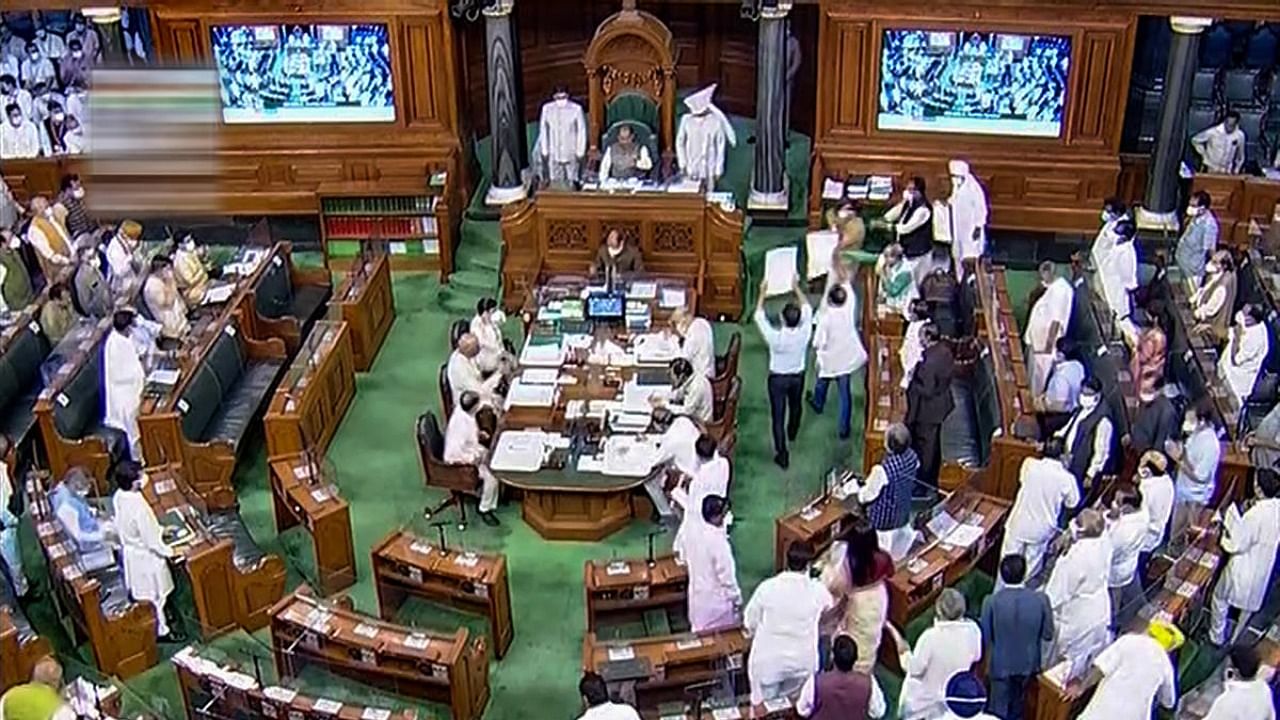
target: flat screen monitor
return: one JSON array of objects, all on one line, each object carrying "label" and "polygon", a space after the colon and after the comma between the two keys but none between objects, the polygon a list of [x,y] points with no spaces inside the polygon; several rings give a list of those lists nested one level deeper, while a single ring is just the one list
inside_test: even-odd
[{"label": "flat screen monitor", "polygon": [[984,32],[885,29],[881,54],[878,129],[1033,137],[1059,137],[1062,130],[1071,51],[1071,37]]},{"label": "flat screen monitor", "polygon": [[621,292],[597,292],[589,295],[587,299],[587,318],[594,320],[620,320],[624,317],[625,307],[625,294]]},{"label": "flat screen monitor", "polygon": [[267,123],[361,123],[394,122],[395,111],[388,31],[386,24],[287,24],[283,25],[228,25],[211,27],[212,46],[218,70],[223,121],[230,124]]}]

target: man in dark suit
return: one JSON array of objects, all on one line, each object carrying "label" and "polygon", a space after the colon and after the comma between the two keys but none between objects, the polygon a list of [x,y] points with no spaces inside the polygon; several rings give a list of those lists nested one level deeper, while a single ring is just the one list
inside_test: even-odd
[{"label": "man in dark suit", "polygon": [[915,367],[907,389],[907,406],[906,423],[911,434],[913,447],[920,461],[918,491],[925,486],[937,486],[941,462],[940,436],[942,423],[954,407],[951,386],[954,370],[954,358],[949,346],[941,341],[938,328],[931,323],[921,328],[921,342],[924,348],[922,359]]},{"label": "man in dark suit", "polygon": [[1041,670],[1041,642],[1053,641],[1055,633],[1052,608],[1046,594],[1025,588],[1026,560],[1020,555],[1006,555],[1000,562],[1000,573],[1004,586],[984,600],[980,620],[989,666],[988,673],[991,685],[988,712],[1004,720],[1021,720],[1024,714],[1027,686]]}]

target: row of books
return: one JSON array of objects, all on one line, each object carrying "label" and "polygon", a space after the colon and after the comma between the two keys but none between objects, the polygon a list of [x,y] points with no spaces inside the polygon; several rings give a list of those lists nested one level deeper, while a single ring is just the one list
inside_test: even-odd
[{"label": "row of books", "polygon": [[324,221],[326,234],[332,237],[378,237],[391,238],[438,235],[438,224],[435,216],[405,216],[401,217],[366,218],[358,217],[326,217]]},{"label": "row of books", "polygon": [[887,201],[893,193],[893,181],[890,176],[876,175],[850,175],[847,179],[827,178],[823,184],[823,200],[839,201],[847,199],[856,200]]},{"label": "row of books", "polygon": [[323,206],[325,214],[390,214],[395,213],[434,212],[439,196],[401,196],[399,197],[373,197],[329,198],[324,200]]}]

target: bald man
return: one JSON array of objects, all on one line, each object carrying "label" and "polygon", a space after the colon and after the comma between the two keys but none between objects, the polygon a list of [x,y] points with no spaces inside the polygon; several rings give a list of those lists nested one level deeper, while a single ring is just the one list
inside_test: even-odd
[{"label": "bald man", "polygon": [[37,662],[30,682],[12,687],[0,698],[0,718],[7,720],[75,720],[76,714],[59,694],[62,684],[63,673],[60,664],[50,655]]},{"label": "bald man", "polygon": [[52,283],[58,278],[62,269],[72,264],[72,242],[69,234],[54,206],[44,196],[37,196],[31,200],[30,207],[32,218],[27,234],[27,239],[36,251],[41,268],[48,282]]},{"label": "bald man", "polygon": [[477,360],[480,350],[479,340],[474,334],[466,333],[459,340],[448,361],[446,373],[451,387],[452,399],[456,406],[463,392],[470,391],[476,393],[480,398],[482,404],[498,408],[501,403],[501,395],[497,389],[505,377],[496,371],[486,377],[480,368]]}]

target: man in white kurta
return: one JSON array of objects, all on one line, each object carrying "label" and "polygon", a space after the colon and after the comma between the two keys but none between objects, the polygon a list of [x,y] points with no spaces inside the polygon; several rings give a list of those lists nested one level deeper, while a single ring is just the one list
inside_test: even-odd
[{"label": "man in white kurta", "polygon": [[513,366],[514,359],[510,357],[503,341],[502,325],[506,320],[506,315],[492,298],[484,298],[478,302],[476,315],[471,319],[469,326],[471,334],[475,336],[479,344],[479,352],[476,358],[476,363],[482,373],[490,373]]},{"label": "man in white kurta", "polygon": [[113,496],[113,507],[117,530],[121,539],[125,584],[133,600],[150,602],[154,607],[157,620],[157,634],[162,637],[170,634],[164,611],[167,598],[174,588],[173,581],[167,562],[175,553],[162,539],[162,530],[153,510],[141,491],[148,479],[136,462],[126,461],[116,468],[116,480],[119,488]]},{"label": "man in white kurta", "polygon": [[1138,262],[1134,239],[1135,228],[1131,222],[1123,221],[1115,226],[1115,242],[1110,251],[1101,261],[1098,267],[1098,276],[1104,299],[1113,316],[1116,321],[1125,321],[1131,313],[1131,293],[1138,288],[1137,268]]},{"label": "man in white kurta", "polygon": [[539,124],[539,135],[536,145],[539,156],[547,171],[547,179],[552,185],[563,188],[571,187],[578,181],[582,159],[585,155],[588,129],[585,115],[581,105],[571,100],[566,90],[559,89],[553,94],[553,99],[542,106]]},{"label": "man in white kurta", "polygon": [[141,225],[135,221],[125,219],[106,246],[107,276],[112,292],[118,296],[123,294],[126,290],[141,273],[143,268],[140,252]]},{"label": "man in white kurta", "polygon": [[42,151],[43,146],[40,129],[34,122],[24,117],[20,109],[15,109],[7,113],[3,127],[0,127],[0,159],[27,159],[37,157]]},{"label": "man in white kurta", "polygon": [[1037,396],[1043,394],[1054,359],[1057,339],[1066,333],[1070,321],[1074,292],[1069,282],[1064,278],[1057,276],[1054,264],[1050,261],[1044,261],[1039,268],[1040,279],[1045,291],[1031,308],[1024,339],[1031,362],[1029,369],[1032,395]]},{"label": "man in white kurta", "polygon": [[794,543],[787,549],[786,570],[762,582],[756,589],[746,606],[743,623],[752,639],[752,652],[749,657],[747,670],[751,691],[751,702],[757,705],[767,700],[785,696],[794,700],[806,682],[819,668],[818,657],[819,620],[824,612],[835,606],[835,600],[822,582],[807,573],[813,558],[813,549],[804,543]]},{"label": "man in white kurta", "polygon": [[812,397],[812,407],[820,414],[825,406],[827,388],[831,382],[836,383],[839,401],[838,438],[847,439],[851,431],[852,398],[851,393],[851,376],[866,364],[867,354],[858,332],[856,300],[851,284],[846,281],[833,285],[827,292],[826,301],[819,309],[813,340],[816,357],[817,380]]},{"label": "man in white kurta", "polygon": [[675,510],[666,490],[668,473],[658,471],[660,467],[669,467],[677,472],[681,483],[692,479],[698,471],[700,464],[695,445],[702,432],[695,422],[687,416],[673,414],[669,408],[656,408],[653,413],[652,432],[660,433],[657,439],[651,477],[645,482],[645,489],[660,517],[669,523],[675,516]]},{"label": "man in white kurta", "polygon": [[1057,534],[1060,513],[1079,506],[1081,499],[1077,482],[1062,462],[1063,449],[1060,440],[1052,439],[1045,443],[1041,458],[1027,457],[1019,470],[1019,484],[1014,503],[1007,518],[1000,554],[1001,558],[1013,554],[1022,555],[1027,564],[1026,578],[1033,579],[1040,573],[1049,544]]},{"label": "man in white kurta", "polygon": [[1111,511],[1107,514],[1106,534],[1113,551],[1108,584],[1112,599],[1112,611],[1117,620],[1116,625],[1122,625],[1135,612],[1142,597],[1141,585],[1137,576],[1140,555],[1146,538],[1149,521],[1139,493],[1130,488],[1122,486],[1116,490]]},{"label": "man in white kurta", "polygon": [[481,441],[480,432],[474,414],[481,406],[479,395],[468,391],[461,393],[457,407],[448,420],[444,438],[443,459],[445,463],[471,465],[477,468],[482,484],[478,508],[482,519],[487,525],[495,526],[499,522],[493,512],[498,503],[499,483],[486,464],[488,452]]},{"label": "man in white kurta", "polygon": [[131,336],[134,331],[135,315],[132,310],[117,310],[113,317],[113,328],[105,340],[103,352],[103,365],[105,410],[104,425],[124,432],[128,438],[131,457],[141,461],[141,447],[138,417],[146,376],[144,365],[137,346]]},{"label": "man in white kurta", "polygon": [[502,379],[502,375],[495,372],[486,377],[480,367],[478,361],[480,350],[479,340],[468,332],[459,339],[457,347],[451,354],[447,364],[446,375],[451,387],[454,402],[457,403],[463,392],[470,391],[476,393],[480,398],[482,404],[497,408],[501,407],[501,399],[496,390]]},{"label": "man in white kurta", "polygon": [[1244,402],[1251,394],[1269,350],[1269,337],[1267,328],[1264,322],[1265,314],[1261,306],[1256,304],[1248,304],[1237,315],[1235,324],[1231,329],[1227,345],[1218,363],[1218,372],[1234,396],[1238,407],[1243,407]]},{"label": "man in white kurta", "polygon": [[1234,110],[1228,112],[1222,122],[1201,131],[1192,137],[1191,146],[1200,157],[1207,173],[1224,174],[1239,174],[1242,170],[1245,159],[1246,136],[1239,126],[1240,115]]},{"label": "man in white kurta", "polygon": [[952,236],[952,253],[956,268],[957,278],[963,280],[964,274],[963,261],[980,258],[986,251],[986,228],[989,210],[985,192],[978,180],[972,173],[968,162],[959,159],[950,161],[948,165],[952,186],[951,195],[947,202],[951,214]]},{"label": "man in white kurta", "polygon": [[671,318],[671,327],[680,338],[680,355],[689,360],[695,371],[709,378],[714,378],[716,373],[714,340],[712,326],[706,319],[696,316],[687,309],[682,308],[673,312]]},{"label": "man in white kurta", "polygon": [[1093,660],[1094,673],[1100,677],[1092,698],[1078,720],[1148,720],[1152,715],[1152,702],[1158,700],[1162,707],[1173,710],[1177,701],[1177,686],[1175,672],[1169,657],[1169,651],[1146,631],[1125,634],[1112,643]]},{"label": "man in white kurta", "polygon": [[1242,644],[1233,648],[1230,653],[1230,666],[1226,672],[1221,693],[1214,701],[1203,720],[1276,720],[1277,715],[1268,681],[1274,672],[1273,668],[1261,666],[1257,651],[1254,647]]},{"label": "man in white kurta", "polygon": [[945,713],[946,686],[951,677],[957,673],[967,671],[981,659],[983,642],[980,626],[965,617],[965,599],[955,588],[944,588],[936,603],[934,624],[921,634],[914,649],[900,651],[900,661],[905,673],[899,704],[899,716],[904,720],[931,720]]},{"label": "man in white kurta", "polygon": [[1102,225],[1093,242],[1090,252],[1090,266],[1095,269],[1099,268],[1116,243],[1115,227],[1121,220],[1129,220],[1127,208],[1123,202],[1117,198],[1110,198],[1105,201],[1101,215]]},{"label": "man in white kurta", "polygon": [[729,627],[737,623],[742,596],[736,577],[736,566],[726,530],[727,501],[721,496],[704,497],[698,516],[700,521],[691,526],[691,535],[687,550],[683,555],[689,578],[688,595],[688,617],[693,633]]},{"label": "man in white kurta", "polygon": [[1138,489],[1142,497],[1143,513],[1147,516],[1148,524],[1141,551],[1145,554],[1152,553],[1163,544],[1172,514],[1175,501],[1175,489],[1173,480],[1167,473],[1167,460],[1165,455],[1157,450],[1149,450],[1139,459],[1137,471]]},{"label": "man in white kurta", "polygon": [[689,179],[705,181],[707,191],[714,190],[718,179],[723,176],[726,146],[736,146],[736,136],[727,118],[712,102],[712,96],[717,86],[713,84],[685,98],[684,102],[689,112],[681,117],[676,140],[677,161],[682,172]]},{"label": "man in white kurta", "polygon": [[1228,518],[1224,523],[1221,547],[1231,557],[1212,594],[1210,639],[1214,644],[1221,645],[1228,643],[1227,620],[1229,608],[1235,608],[1239,613],[1230,640],[1237,639],[1252,614],[1261,609],[1273,571],[1280,538],[1280,480],[1272,469],[1259,469],[1257,475],[1257,491],[1259,498],[1241,517],[1234,515],[1234,509],[1227,509]]},{"label": "man in white kurta", "polygon": [[1090,509],[1082,512],[1073,524],[1072,531],[1077,537],[1065,554],[1059,558],[1044,589],[1053,609],[1057,638],[1043,666],[1049,667],[1066,657],[1075,660],[1087,657],[1110,641],[1111,606],[1108,586],[1113,552],[1110,543],[1104,532],[1104,522],[1100,512]]},{"label": "man in white kurta", "polygon": [[[673,544],[673,550],[679,556],[685,556],[689,551],[689,546],[696,534],[697,527],[703,522],[699,511],[705,499],[712,496],[727,497],[730,474],[730,462],[718,453],[715,440],[706,434],[701,434],[694,444],[698,467],[691,475],[687,486],[679,485],[671,493],[671,501],[684,511]],[[732,512],[726,514],[724,524],[727,528],[732,523]]]}]

